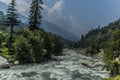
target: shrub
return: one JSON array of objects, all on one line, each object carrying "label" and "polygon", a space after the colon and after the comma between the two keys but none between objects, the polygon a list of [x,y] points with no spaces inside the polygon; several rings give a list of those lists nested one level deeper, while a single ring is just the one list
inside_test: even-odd
[{"label": "shrub", "polygon": [[19,62],[21,64],[26,63],[30,63],[35,62],[34,55],[32,52],[33,52],[33,50],[31,44],[29,44],[29,40],[28,40],[22,36],[18,36],[15,41],[14,46],[16,54],[16,58]]},{"label": "shrub", "polygon": [[46,53],[44,57],[47,59],[50,59],[52,54],[52,50],[53,52],[52,47],[52,42],[49,35],[46,33],[44,39],[43,46],[46,51]]},{"label": "shrub", "polygon": [[60,40],[57,36],[54,36],[54,43],[53,41],[54,45],[54,48],[53,49],[54,55],[60,55],[61,51],[62,53],[63,46],[62,42]]},{"label": "shrub", "polygon": [[41,30],[35,30],[31,31],[27,29],[22,29],[24,30],[20,30],[15,33],[17,34],[16,37],[14,44],[14,49],[16,50],[14,50],[16,54],[16,59],[21,63],[29,63],[34,62],[39,63],[43,61],[43,60],[50,59],[52,55],[59,55],[61,52],[63,48],[63,46],[59,38],[58,38],[54,35],[53,35],[50,33],[46,33],[45,31]]},{"label": "shrub", "polygon": [[43,47],[43,40],[44,40],[42,36],[41,37],[42,31],[40,30],[33,30],[35,31],[31,31],[31,32],[33,35],[30,40],[30,44],[32,45],[33,53],[35,56],[35,61],[38,63],[42,61],[43,59],[43,55],[45,55]]},{"label": "shrub", "polygon": [[[43,57],[44,53],[45,55],[45,50],[43,48],[43,38],[41,37],[42,31],[38,30],[29,31],[28,29],[22,29],[24,30],[19,30],[17,33],[17,37],[18,35],[17,40],[14,41],[17,42],[21,42],[25,44],[22,45],[26,45],[19,48],[23,49],[21,48],[25,49],[23,48],[26,47],[28,51],[28,55],[29,54],[31,55],[25,57],[30,57],[30,59],[32,59],[30,62],[37,62],[37,63],[42,61]],[[19,53],[20,53],[24,51],[25,50],[18,51],[18,49],[16,50],[18,54]],[[20,39],[18,38],[23,38],[25,41],[19,41]],[[14,47],[21,46],[19,45],[14,45]],[[24,55],[26,51],[27,52],[26,50],[24,53]],[[23,37],[18,37],[21,36]],[[27,42],[25,43],[23,42]],[[20,56],[22,56],[21,54]],[[33,58],[34,57],[34,61]],[[29,61],[27,62],[29,63]],[[34,56],[33,55],[34,53]]]}]

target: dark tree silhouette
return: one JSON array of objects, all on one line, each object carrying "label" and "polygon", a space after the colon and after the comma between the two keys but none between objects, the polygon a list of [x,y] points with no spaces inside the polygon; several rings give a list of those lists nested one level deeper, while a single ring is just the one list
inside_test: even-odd
[{"label": "dark tree silhouette", "polygon": [[7,13],[5,21],[5,25],[10,26],[10,37],[9,42],[10,44],[9,46],[11,49],[13,40],[14,27],[19,24],[18,16],[17,13],[17,9],[15,8],[16,6],[16,0],[12,0],[8,7],[7,12]]},{"label": "dark tree silhouette", "polygon": [[31,10],[30,8],[29,22],[29,30],[39,29],[41,22],[42,15],[41,14],[43,9],[41,5],[42,4],[43,4],[42,0],[32,0],[31,7],[30,6]]}]

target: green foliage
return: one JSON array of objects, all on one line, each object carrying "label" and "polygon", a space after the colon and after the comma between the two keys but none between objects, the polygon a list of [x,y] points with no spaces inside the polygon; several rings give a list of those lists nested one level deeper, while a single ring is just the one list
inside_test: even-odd
[{"label": "green foliage", "polygon": [[[104,53],[105,51],[104,56],[105,57],[103,57],[106,64],[107,69],[112,71],[111,72],[114,70],[113,69],[117,66],[111,65],[115,63],[113,61],[117,58],[119,58],[120,54],[120,31],[117,27],[117,30],[116,28],[112,34],[111,38],[110,39],[106,45],[106,47],[104,47]],[[117,71],[118,71],[118,70],[117,69]]]},{"label": "green foliage", "polygon": [[61,54],[62,48],[63,50],[63,45],[58,37],[50,33],[47,33],[43,30],[34,30],[30,31],[29,29],[22,29],[17,31],[15,36],[14,37],[13,43],[15,43],[11,46],[13,47],[13,52],[12,56],[11,54],[9,54],[8,44],[9,46],[8,37],[9,37],[7,31],[6,33],[2,31],[0,31],[0,55],[8,59],[9,62],[14,62],[15,60],[19,61],[20,64],[27,63],[34,63],[34,62],[38,63],[44,61],[42,60],[50,59],[52,55],[57,55]]},{"label": "green foliage", "polygon": [[[107,26],[101,27],[99,26],[98,28],[90,30],[87,34],[81,36],[80,42],[78,42],[78,45],[82,48],[87,48],[92,46],[93,45],[97,45],[101,48],[104,49],[106,46],[106,44],[110,39],[112,35],[112,31],[113,32],[116,30],[114,29],[120,28],[120,19],[116,21],[111,23]],[[119,39],[119,36],[118,37]]]},{"label": "green foliage", "polygon": [[118,76],[105,79],[103,80],[120,80],[120,76],[118,74]]},{"label": "green foliage", "polygon": [[112,34],[112,35],[110,39],[106,45],[105,49],[104,47],[105,55],[104,53],[105,61],[113,60],[117,57],[119,57],[120,53],[120,37],[119,39],[120,35],[120,30],[118,29],[116,29]]},{"label": "green foliage", "polygon": [[37,62],[41,62],[41,61],[43,58],[43,43],[44,37],[43,39],[41,33],[43,32],[40,30],[33,30],[35,31],[31,31],[31,32],[33,35],[30,40],[30,44],[32,45],[33,53],[34,54],[35,54],[36,63]]},{"label": "green foliage", "polygon": [[49,35],[47,34],[45,34],[43,45],[44,49],[47,50],[45,56],[45,58],[49,59],[50,58],[52,57],[50,56],[52,53],[53,48],[52,47],[52,42]]},{"label": "green foliage", "polygon": [[91,55],[96,54],[100,52],[100,47],[97,45],[92,45],[91,47],[87,49],[86,53],[88,54],[89,53]]},{"label": "green foliage", "polygon": [[22,36],[18,36],[15,41],[14,46],[16,54],[16,58],[19,62],[20,64],[25,63],[30,63],[35,62],[34,55],[32,52],[33,50],[31,44],[28,43],[30,42],[26,39],[28,38],[26,38],[21,35]]},{"label": "green foliage", "polygon": [[40,30],[35,30],[29,31],[28,29],[25,29],[17,31],[16,40],[15,38],[14,47],[16,53],[16,57],[19,62],[20,60],[20,63],[27,63],[34,62],[38,63],[46,59],[50,59],[52,55],[56,55],[60,54],[63,48],[62,44],[59,38],[58,38],[54,35],[47,33],[45,31],[38,29]]},{"label": "green foliage", "polygon": [[2,44],[2,42],[6,41],[6,39],[8,35],[9,34],[7,34],[4,32],[0,30],[0,44]]},{"label": "green foliage", "polygon": [[91,49],[86,52],[86,53],[90,53],[90,55],[95,54],[99,53],[98,52],[94,47],[94,49],[90,48]]},{"label": "green foliage", "polygon": [[0,48],[0,55],[6,58],[9,58],[8,49],[8,48],[4,46],[6,46],[6,42],[2,42],[4,43],[0,44],[1,45]]},{"label": "green foliage", "polygon": [[12,59],[12,56],[9,55],[7,44],[8,34],[7,33],[0,30],[0,56],[1,56],[8,59],[8,61]]},{"label": "green foliage", "polygon": [[55,39],[53,43],[54,43],[54,50],[53,48],[54,52],[54,55],[59,55],[61,52],[63,48],[63,45],[59,38],[56,36],[54,37]]},{"label": "green foliage", "polygon": [[[18,47],[18,48],[21,48],[21,50],[20,51],[18,49],[16,49],[16,52],[18,53],[21,54],[21,55],[18,55],[18,56],[21,56],[22,55],[21,52],[23,52],[23,54],[24,54],[23,57],[25,57],[24,55],[26,54],[26,57],[31,58],[31,59],[28,59],[28,60],[30,60],[30,62],[40,62],[42,57],[41,55],[42,55],[42,50],[44,49],[42,48],[43,38],[41,37],[41,31],[38,30],[30,31],[27,29],[20,30],[17,32],[17,35],[18,36],[15,41],[16,41],[16,44],[18,42],[18,44],[17,45],[14,45],[14,47]],[[24,41],[19,41],[21,39],[22,40],[22,37]],[[27,60],[27,58],[24,59],[24,60]],[[29,61],[26,62],[26,63],[29,63]],[[21,46],[21,44],[25,46]],[[23,48],[26,47],[27,49]],[[23,60],[22,58],[19,59]],[[24,44],[22,44],[23,42]],[[19,47],[20,45],[21,47]],[[21,36],[23,36],[21,37]],[[19,39],[19,38],[21,38]],[[26,49],[24,50],[24,49]],[[28,54],[27,53],[28,52]],[[24,61],[23,62],[24,63]],[[19,43],[20,42],[20,43]],[[23,49],[23,50],[22,49]],[[22,61],[21,61],[22,62]]]},{"label": "green foliage", "polygon": [[112,50],[111,48],[112,52],[113,50],[114,58],[116,57],[119,57],[120,53],[120,30],[118,29],[116,29],[113,33],[111,40],[111,44]]}]

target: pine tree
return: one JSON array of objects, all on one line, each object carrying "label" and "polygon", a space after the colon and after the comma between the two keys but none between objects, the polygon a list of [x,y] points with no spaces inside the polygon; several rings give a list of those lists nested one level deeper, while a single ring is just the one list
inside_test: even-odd
[{"label": "pine tree", "polygon": [[18,16],[17,13],[17,9],[15,8],[16,6],[16,0],[12,0],[8,7],[7,11],[7,15],[5,16],[7,16],[5,20],[5,24],[8,26],[10,26],[10,38],[9,43],[10,41],[10,47],[11,47],[13,40],[14,27],[19,24]]},{"label": "pine tree", "polygon": [[39,27],[41,23],[41,18],[42,18],[41,14],[43,9],[41,5],[42,4],[43,4],[42,0],[32,0],[31,6],[30,9],[31,7],[29,18],[29,30],[39,29]]}]

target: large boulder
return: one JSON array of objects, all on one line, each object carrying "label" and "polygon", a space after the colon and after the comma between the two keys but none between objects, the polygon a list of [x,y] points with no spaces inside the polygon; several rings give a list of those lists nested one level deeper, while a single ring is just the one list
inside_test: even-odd
[{"label": "large boulder", "polygon": [[4,58],[0,56],[0,69],[9,69],[10,68],[10,64],[8,63],[7,59]]}]

